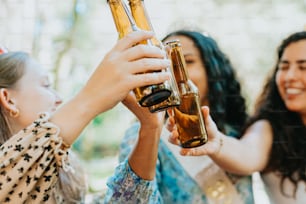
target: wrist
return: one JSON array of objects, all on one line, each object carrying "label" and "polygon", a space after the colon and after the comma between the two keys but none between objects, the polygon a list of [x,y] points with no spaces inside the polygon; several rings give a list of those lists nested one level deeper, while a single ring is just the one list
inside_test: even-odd
[{"label": "wrist", "polygon": [[218,146],[216,152],[214,154],[215,156],[219,155],[222,149],[224,141],[223,140],[223,136],[221,135],[219,135],[218,139],[217,137],[217,142]]},{"label": "wrist", "polygon": [[158,126],[143,126],[141,125],[139,133],[139,137],[144,137],[157,138],[159,139],[162,129],[162,127]]}]

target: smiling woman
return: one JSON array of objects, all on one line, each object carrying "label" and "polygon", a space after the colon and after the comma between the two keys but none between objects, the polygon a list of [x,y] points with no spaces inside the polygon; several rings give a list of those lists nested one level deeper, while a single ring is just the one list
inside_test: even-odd
[{"label": "smiling woman", "polygon": [[[241,174],[250,174],[256,171],[260,171],[271,203],[284,204],[299,204],[306,203],[306,177],[305,173],[306,165],[306,153],[305,149],[306,141],[306,31],[293,33],[283,41],[278,49],[278,59],[272,74],[268,79],[257,103],[256,109],[255,113],[248,123],[241,139],[237,140],[233,138],[226,137],[218,131],[215,124],[210,117],[208,108],[203,109],[203,113],[205,117],[210,142],[203,146],[196,149],[184,149],[180,152],[185,155],[208,155],[222,167],[230,172]],[[221,150],[211,151],[213,141],[218,139],[223,141]]]},{"label": "smiling woman", "polygon": [[306,39],[300,41],[291,43],[285,50],[279,62],[278,69],[276,76],[276,83],[280,94],[287,108],[292,111],[296,112],[300,112],[303,120],[306,125],[306,63]]}]

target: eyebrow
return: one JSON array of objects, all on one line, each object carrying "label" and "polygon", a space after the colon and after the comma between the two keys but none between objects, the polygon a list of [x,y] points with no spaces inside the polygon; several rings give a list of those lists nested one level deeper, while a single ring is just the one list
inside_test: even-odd
[{"label": "eyebrow", "polygon": [[299,64],[306,63],[306,59],[302,59],[304,60],[298,60],[297,63]]},{"label": "eyebrow", "polygon": [[[301,59],[303,60],[297,60],[296,63],[301,64],[306,63],[306,59]],[[289,64],[289,61],[287,60],[282,60],[278,63],[287,64]]]}]

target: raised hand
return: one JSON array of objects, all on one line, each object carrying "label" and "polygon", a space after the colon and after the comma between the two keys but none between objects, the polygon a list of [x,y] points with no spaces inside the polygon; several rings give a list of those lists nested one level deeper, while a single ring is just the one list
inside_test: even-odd
[{"label": "raised hand", "polygon": [[151,113],[148,108],[141,107],[137,102],[137,101],[134,94],[131,91],[127,96],[122,102],[138,119],[140,121],[141,127],[142,128],[146,128],[153,129],[157,128],[161,130],[164,123],[165,113],[164,111],[161,112]]},{"label": "raised hand", "polygon": [[[165,53],[158,48],[153,46],[138,44],[140,42],[153,36],[153,32],[140,31],[131,33],[117,42],[115,46],[108,52],[102,61],[98,66],[82,90],[71,100],[67,104],[63,106],[59,112],[54,114],[52,119],[61,129],[61,135],[67,144],[72,144],[83,129],[94,117],[103,112],[110,109],[125,98],[132,89],[142,86],[161,83],[170,78],[169,73],[165,72],[144,73],[148,71],[156,71],[164,69],[170,65],[170,60],[163,59]],[[74,122],[70,122],[72,119]]]},{"label": "raised hand", "polygon": [[[207,155],[209,156],[216,155],[219,151],[222,145],[221,132],[219,132],[215,123],[212,119],[209,114],[209,109],[207,106],[203,106],[202,109],[204,119],[207,132],[208,136],[208,142],[205,144],[201,146],[193,148],[183,148],[179,151],[181,155],[190,156],[196,156]],[[167,121],[167,128],[171,133],[169,137],[169,142],[176,145],[180,145],[180,143],[178,139],[178,134],[173,116],[170,116],[168,120]],[[172,115],[170,111],[169,110],[169,115]]]},{"label": "raised hand", "polygon": [[[144,73],[148,71],[156,71],[164,69],[170,65],[170,61],[166,59],[163,59],[165,54],[162,50],[154,46],[140,44],[136,45],[136,44],[153,36],[153,32],[139,31],[131,33],[117,42],[117,43],[106,55],[89,80],[85,88],[89,97],[98,97],[102,100],[97,99],[97,107],[101,106],[103,108],[100,112],[105,110],[111,108],[119,102],[123,100],[132,89],[143,86],[148,85],[161,83],[170,78],[169,73],[163,72]],[[104,99],[108,97],[108,101]]]}]

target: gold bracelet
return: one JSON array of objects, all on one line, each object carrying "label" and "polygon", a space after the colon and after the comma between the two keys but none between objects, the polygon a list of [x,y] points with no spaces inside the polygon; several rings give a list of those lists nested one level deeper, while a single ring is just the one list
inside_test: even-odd
[{"label": "gold bracelet", "polygon": [[218,155],[220,152],[223,145],[223,140],[222,135],[219,139],[219,148],[217,152],[216,151],[215,155]]}]

